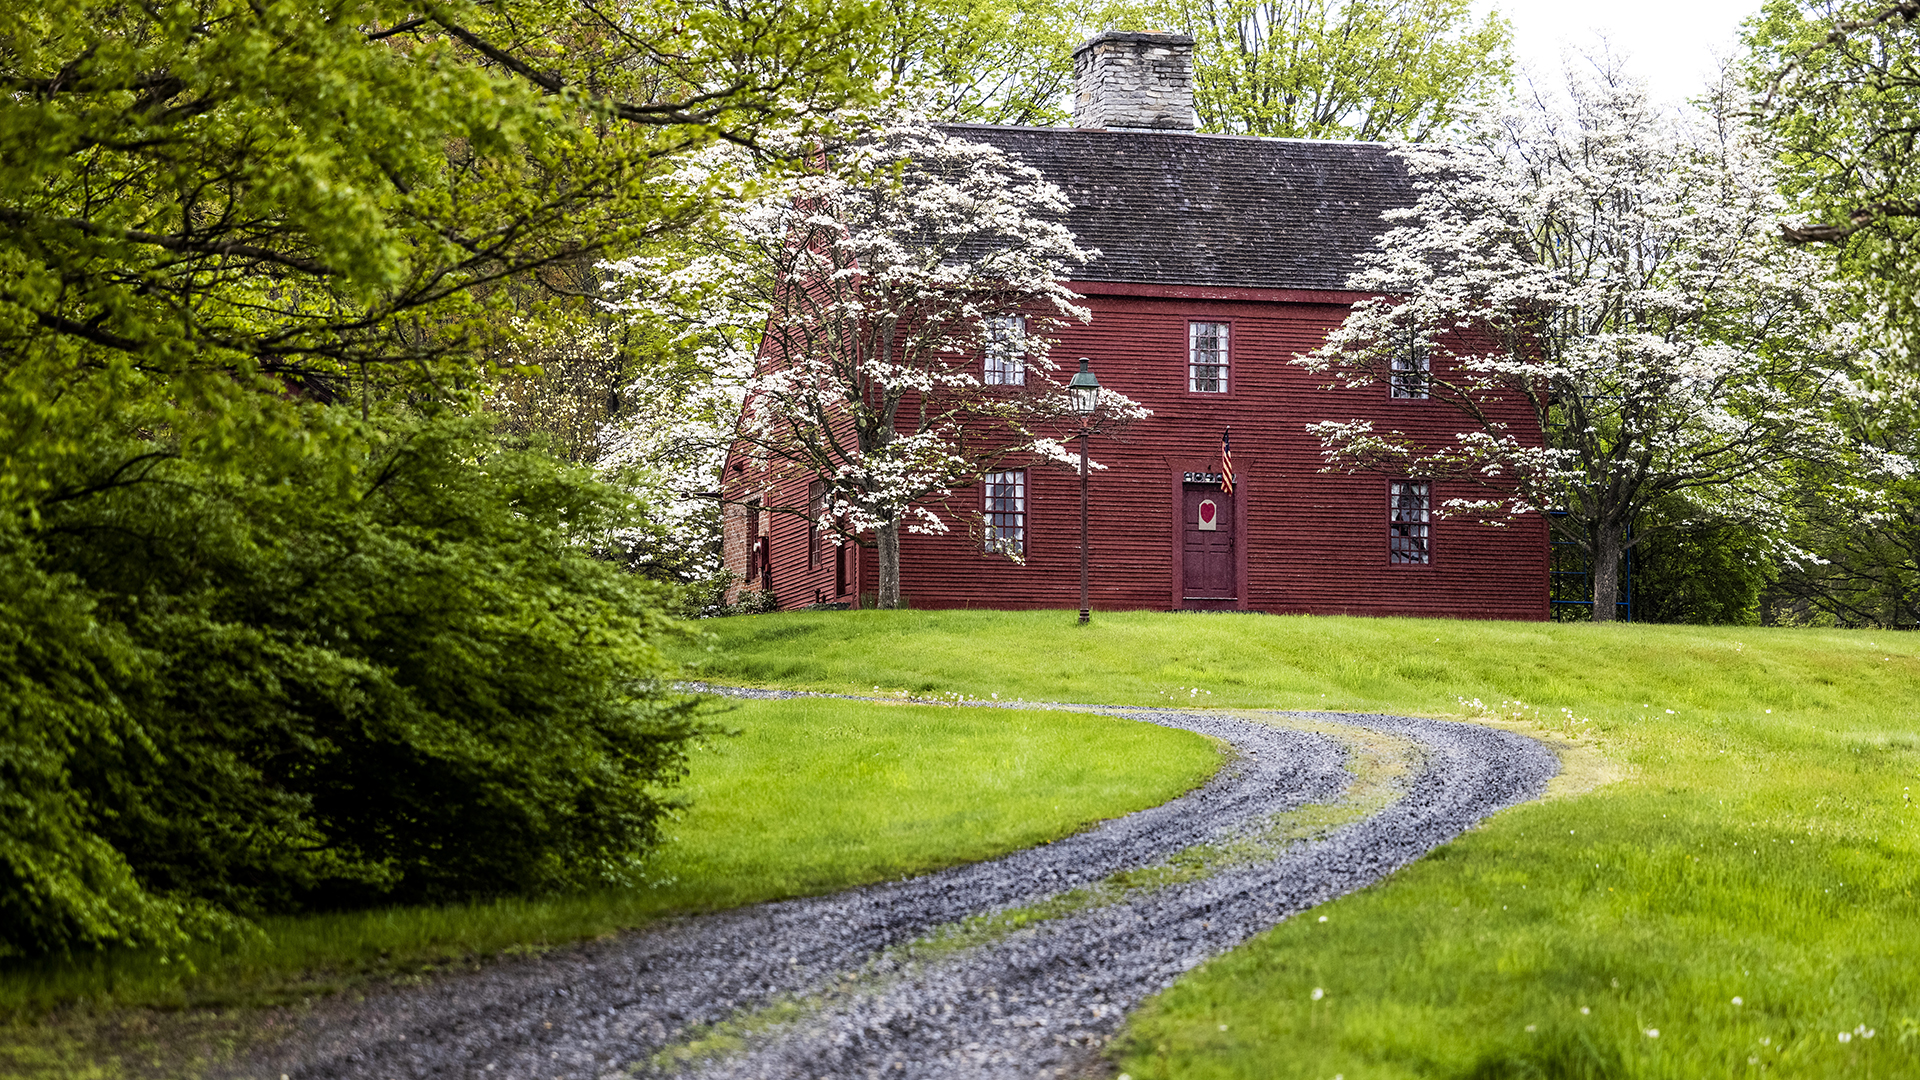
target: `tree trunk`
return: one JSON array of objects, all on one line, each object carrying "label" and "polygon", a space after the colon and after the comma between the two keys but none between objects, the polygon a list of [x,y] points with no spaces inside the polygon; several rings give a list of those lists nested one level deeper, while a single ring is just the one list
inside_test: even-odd
[{"label": "tree trunk", "polygon": [[875,532],[878,569],[878,579],[876,591],[876,607],[880,609],[898,609],[901,605],[899,547],[899,521],[894,521],[878,527]]},{"label": "tree trunk", "polygon": [[1591,570],[1592,594],[1592,621],[1597,622],[1616,622],[1619,597],[1619,568],[1621,560],[1623,528],[1619,523],[1604,521],[1596,526],[1594,533],[1593,558]]}]

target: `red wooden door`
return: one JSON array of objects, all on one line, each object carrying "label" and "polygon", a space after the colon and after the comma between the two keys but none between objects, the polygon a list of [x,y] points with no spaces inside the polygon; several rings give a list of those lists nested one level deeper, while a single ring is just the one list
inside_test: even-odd
[{"label": "red wooden door", "polygon": [[1182,567],[1182,595],[1187,607],[1231,606],[1238,601],[1234,554],[1234,499],[1211,485],[1188,485],[1184,488]]}]

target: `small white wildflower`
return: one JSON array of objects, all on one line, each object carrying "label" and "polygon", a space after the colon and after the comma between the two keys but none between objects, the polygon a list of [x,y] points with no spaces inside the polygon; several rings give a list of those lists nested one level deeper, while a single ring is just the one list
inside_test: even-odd
[{"label": "small white wildflower", "polygon": [[1311,1000],[1317,1001],[1322,999],[1325,993],[1323,988],[1315,987],[1311,994]]},{"label": "small white wildflower", "polygon": [[1852,1032],[1842,1031],[1838,1033],[1838,1041],[1842,1043],[1850,1042],[1853,1036]]},{"label": "small white wildflower", "polygon": [[1644,1029],[1643,1034],[1649,1038],[1658,1038],[1660,1033],[1657,1028],[1650,1028],[1648,1029]]},{"label": "small white wildflower", "polygon": [[1580,1007],[1579,1012],[1583,1015],[1590,1015],[1590,1008],[1584,1005]]},{"label": "small white wildflower", "polygon": [[1532,1024],[1525,1025],[1524,1031],[1531,1033],[1536,1031],[1536,1025]]},{"label": "small white wildflower", "polygon": [[1740,1006],[1744,1004],[1743,999],[1739,996],[1735,996],[1731,999],[1731,1003],[1735,1006]]}]

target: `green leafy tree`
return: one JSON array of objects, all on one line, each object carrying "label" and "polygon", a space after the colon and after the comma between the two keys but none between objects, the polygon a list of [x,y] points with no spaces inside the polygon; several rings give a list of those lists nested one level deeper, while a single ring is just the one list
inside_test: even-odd
[{"label": "green leafy tree", "polygon": [[1913,407],[1920,384],[1920,154],[1913,137],[1920,127],[1920,8],[1914,0],[1772,0],[1748,26],[1744,75],[1755,102],[1753,117],[1782,157],[1782,184],[1796,214],[1778,225],[1785,240],[1829,252],[1848,283],[1872,361],[1860,374],[1861,392],[1842,417],[1863,450],[1838,468],[1802,470],[1796,503],[1800,524],[1796,539],[1807,555],[1787,563],[1770,594],[1784,618],[1829,619],[1848,624],[1912,625],[1920,621],[1920,495],[1914,481],[1920,459],[1920,416]]},{"label": "green leafy tree", "polygon": [[1073,85],[1072,53],[1096,18],[1088,3],[1044,3],[1034,0],[891,0],[870,29],[892,85],[915,91],[928,115],[947,121],[1038,125],[1059,125],[1068,119],[1066,102]]},{"label": "green leafy tree", "polygon": [[118,361],[167,375],[167,393],[198,404],[260,389],[259,377],[329,392],[375,368],[401,366],[430,379],[505,341],[533,298],[569,293],[566,266],[681,226],[704,209],[704,192],[662,182],[681,155],[722,138],[746,142],[767,121],[791,122],[814,101],[836,101],[859,74],[839,55],[849,18],[824,3],[733,9],[725,5],[507,3],[392,4],[369,0],[267,6],[207,0],[157,9],[104,2],[13,6],[0,16],[0,78],[11,94],[0,121],[0,338],[16,393]]},{"label": "green leafy tree", "polygon": [[1646,622],[1715,625],[1753,625],[1761,622],[1762,596],[1778,573],[1778,548],[1760,529],[1738,524],[1712,523],[1712,517],[1684,498],[1670,497],[1655,503],[1643,516],[1642,523],[1654,533],[1634,550],[1631,586],[1633,619]]},{"label": "green leafy tree", "polygon": [[[320,452],[222,464],[181,443],[93,497],[48,502],[36,528],[11,532],[8,622],[33,632],[6,639],[5,824],[0,826],[0,952],[44,952],[102,940],[165,944],[185,933],[235,925],[231,917],[389,900],[420,901],[634,883],[699,722],[691,701],[669,692],[658,640],[668,627],[659,587],[592,556],[602,537],[630,521],[629,497],[542,453],[500,446],[485,419],[380,419],[368,426],[343,409],[319,409],[308,431]],[[120,468],[140,440],[108,428],[71,433],[100,471]]]},{"label": "green leafy tree", "polygon": [[1795,556],[1786,560],[1766,595],[1774,620],[1902,627],[1920,626],[1920,419],[1915,380],[1894,374],[1883,376],[1844,417],[1855,434],[1858,451],[1830,468],[1808,466],[1801,470],[1793,504]]},{"label": "green leafy tree", "polygon": [[1193,35],[1196,40],[1196,106],[1203,130],[1281,137],[1424,141],[1446,131],[1470,106],[1490,103],[1510,84],[1510,25],[1496,12],[1475,21],[1469,0],[1229,0],[1219,3],[1190,0],[1155,0],[1121,7],[1142,21]]},{"label": "green leafy tree", "polygon": [[1920,224],[1920,152],[1913,135],[1920,127],[1920,2],[1875,0],[1772,0],[1748,27],[1746,77],[1756,99],[1755,118],[1781,152],[1783,187],[1804,219],[1781,223],[1781,234],[1792,243],[1835,245],[1838,261],[1860,284],[1872,318],[1887,332],[1894,362],[1912,371],[1920,364]]},{"label": "green leafy tree", "polygon": [[384,899],[428,900],[632,880],[696,722],[661,679],[662,592],[594,556],[642,518],[629,497],[464,419],[500,366],[557,337],[583,310],[581,273],[599,253],[670,235],[711,211],[712,188],[673,180],[679,160],[720,140],[751,147],[766,124],[805,129],[846,98],[871,93],[872,69],[854,43],[867,9],[844,3],[433,2],[188,0],[159,6],[78,0],[0,10],[0,551],[0,956],[117,943],[168,946],[255,913]]}]

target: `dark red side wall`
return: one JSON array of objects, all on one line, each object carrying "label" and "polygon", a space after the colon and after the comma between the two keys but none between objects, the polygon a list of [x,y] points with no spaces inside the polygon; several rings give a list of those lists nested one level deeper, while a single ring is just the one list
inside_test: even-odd
[{"label": "dark red side wall", "polygon": [[[1064,370],[1085,354],[1102,382],[1154,410],[1122,438],[1094,437],[1090,456],[1109,468],[1094,471],[1090,483],[1091,599],[1098,610],[1178,608],[1176,528],[1182,472],[1217,470],[1221,431],[1231,425],[1235,468],[1242,607],[1269,612],[1544,619],[1548,615],[1545,523],[1529,516],[1499,529],[1459,519],[1433,522],[1430,565],[1388,563],[1387,477],[1322,473],[1319,445],[1304,429],[1313,421],[1372,419],[1378,428],[1445,443],[1466,425],[1441,402],[1392,400],[1383,388],[1335,390],[1289,360],[1314,348],[1345,315],[1352,296],[1235,290],[1180,290],[1081,283],[1094,321],[1066,330],[1052,353]],[[951,534],[902,536],[902,583],[910,607],[1069,608],[1078,606],[1078,477],[1063,467],[1036,464],[1029,469],[1025,565],[981,552],[965,521],[949,514]],[[786,608],[836,598],[831,548],[809,569],[805,521],[776,517],[771,522],[774,588]],[[1231,323],[1231,390],[1224,395],[1187,392],[1187,327],[1193,319]],[[1522,438],[1539,436],[1523,401],[1488,403]],[[1434,483],[1433,500],[1484,496],[1484,488]],[[871,593],[875,576],[871,549],[864,552],[857,590]],[[981,495],[977,489],[957,493],[953,508],[977,513]]]}]

